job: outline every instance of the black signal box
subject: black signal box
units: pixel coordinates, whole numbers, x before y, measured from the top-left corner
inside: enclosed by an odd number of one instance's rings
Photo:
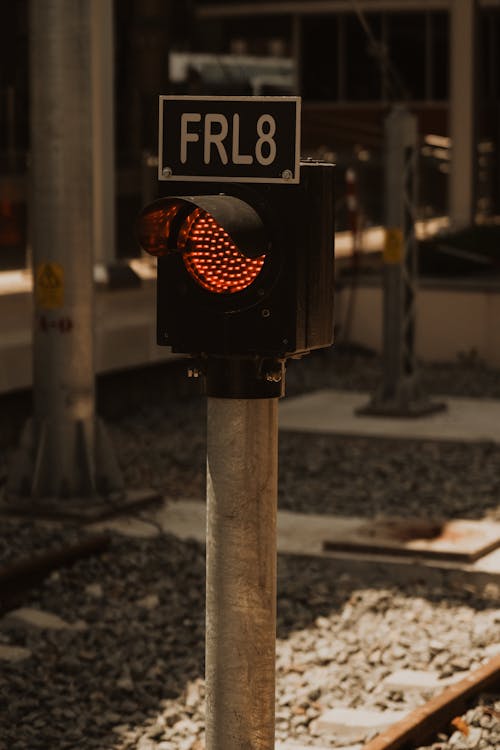
[[[333,344],[334,262],[334,165],[325,162],[303,161],[300,166],[300,184],[267,184],[167,182],[168,194],[144,209],[141,216],[139,233],[142,248],[158,256],[157,325],[157,344],[171,346],[174,352],[219,357],[261,357],[281,360]]]

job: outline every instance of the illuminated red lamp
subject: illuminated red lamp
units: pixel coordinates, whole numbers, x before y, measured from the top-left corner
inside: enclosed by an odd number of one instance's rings
[[[154,256],[162,256],[169,252],[180,252],[186,269],[195,282],[208,291],[219,294],[230,294],[243,291],[253,283],[259,274],[265,262],[265,254],[254,257],[248,257],[240,251],[229,234],[214,218],[210,213],[199,207],[193,208],[193,204],[188,204],[190,212],[186,214],[186,202],[175,201],[161,205],[154,205],[142,213],[139,226],[139,241],[143,250]]]
[[[180,202],[170,202],[168,203],[158,202],[152,204],[142,211],[138,224],[138,237],[139,243],[142,249],[149,254],[156,257],[160,257],[175,249],[175,243],[172,247],[173,223],[177,218],[182,205]]]
[[[185,221],[179,233],[178,249],[182,252],[185,266],[192,278],[206,290],[216,293],[234,293],[242,291],[252,284],[259,274],[264,264],[265,254],[255,258],[248,258],[240,252],[227,232],[215,220],[210,214],[197,208]]]

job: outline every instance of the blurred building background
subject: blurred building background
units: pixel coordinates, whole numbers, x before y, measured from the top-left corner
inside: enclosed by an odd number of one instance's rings
[[[416,206],[419,274],[417,355],[427,359],[451,360],[461,352],[475,352],[490,364],[500,364],[500,212],[500,0],[120,0],[76,0],[90,5],[92,78],[90,107],[93,121],[93,249],[97,282],[97,371],[155,361],[170,355],[155,343],[155,270],[141,255],[135,236],[135,221],[141,207],[159,195],[164,184],[157,180],[158,95],[298,95],[302,97],[301,154],[336,162],[336,341],[351,341],[379,350],[381,338],[381,304],[385,209],[390,197],[384,195],[385,152],[384,123],[392,108],[403,104],[418,120],[418,201]],[[0,40],[0,391],[31,384],[32,294],[30,226],[30,6],[42,0],[16,0],[1,6]]]
[[[114,119],[117,223],[116,252],[119,258],[138,254],[130,221],[141,205],[157,191],[155,168],[157,145],[157,98],[160,93],[211,94],[299,94],[302,98],[302,154],[334,159],[338,165],[337,227],[348,227],[344,183],[345,170],[355,167],[364,226],[381,224],[383,212],[381,186],[383,121],[392,104],[403,101],[417,117],[421,144],[419,214],[423,218],[446,215],[448,208],[448,177],[450,158],[450,19],[452,0],[311,0],[304,2],[285,0],[242,2],[235,0],[114,0],[113,12]],[[24,266],[27,231],[27,166],[29,158],[29,55],[28,0],[2,4],[0,35],[0,268]],[[499,213],[500,178],[499,159],[500,115],[500,1],[480,0],[476,5],[477,14],[474,107],[474,218],[482,222]]]

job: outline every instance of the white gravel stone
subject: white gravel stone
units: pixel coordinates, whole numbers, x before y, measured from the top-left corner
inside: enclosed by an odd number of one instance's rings
[[[99,599],[103,597],[103,589],[101,583],[93,583],[86,586],[84,590],[87,595],[91,597]]]
[[[160,602],[158,594],[150,594],[136,601],[137,605],[145,609],[151,610],[157,608]]]
[[[33,608],[24,607],[9,612],[3,619],[8,622],[13,622],[17,624],[25,626],[53,630],[73,630],[80,631],[87,629],[87,625],[84,621],[79,620],[74,623],[70,623],[55,614]]]
[[[29,649],[21,647],[2,644],[0,644],[0,661],[17,662],[22,661],[31,657],[32,653]]]
[[[494,643],[484,647],[484,654],[486,658],[491,658],[500,654],[500,643]]]
[[[201,697],[202,683],[201,679],[190,683],[187,688],[186,695],[186,706],[189,708],[193,708],[199,704],[202,699]]]
[[[355,742],[364,741],[367,737],[384,730],[407,716],[407,711],[378,711],[362,709],[340,708],[336,708],[325,711],[316,721],[315,726],[316,731],[335,736],[340,742],[347,741]]]

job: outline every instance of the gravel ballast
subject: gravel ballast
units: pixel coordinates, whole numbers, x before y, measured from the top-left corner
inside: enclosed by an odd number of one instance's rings
[[[204,746],[204,549],[200,544],[163,534],[136,540],[113,534],[108,551],[52,574],[42,585],[25,594],[18,606],[59,616],[69,627],[39,628],[8,615],[0,621],[0,656],[10,648],[17,658],[2,659],[0,671],[0,750],[72,749],[77,750],[202,750]],[[338,573],[332,560],[279,557],[276,719],[276,740],[334,748],[349,743],[318,728],[318,718],[327,710],[340,707],[408,711],[429,697],[421,692],[394,690],[385,681],[398,669],[433,671],[442,680],[465,674],[491,658],[500,639],[499,591],[497,585],[396,583],[386,575],[365,580],[358,574]],[[297,511],[370,516],[393,513],[424,516],[439,503],[440,514],[447,517],[498,518],[498,447],[491,444],[442,444],[288,434],[280,436],[280,507]],[[110,377],[101,381],[99,411],[106,421],[129,487],[155,486],[170,497],[203,498],[205,449],[204,399],[195,393],[178,396],[168,384],[168,367]],[[372,391],[380,365],[375,358],[330,353],[292,364],[287,381],[290,396],[320,386]],[[498,696],[484,695],[463,718],[470,733],[450,724],[430,747],[438,750],[494,749],[500,745]],[[72,525],[34,524],[28,521],[3,520],[0,538],[1,564],[88,533]],[[423,368],[423,380],[429,392],[500,398],[500,375],[476,363],[461,363],[454,366]],[[16,443],[15,420],[21,425],[24,407],[17,397],[2,397],[9,418],[8,429],[0,431],[5,463]]]

